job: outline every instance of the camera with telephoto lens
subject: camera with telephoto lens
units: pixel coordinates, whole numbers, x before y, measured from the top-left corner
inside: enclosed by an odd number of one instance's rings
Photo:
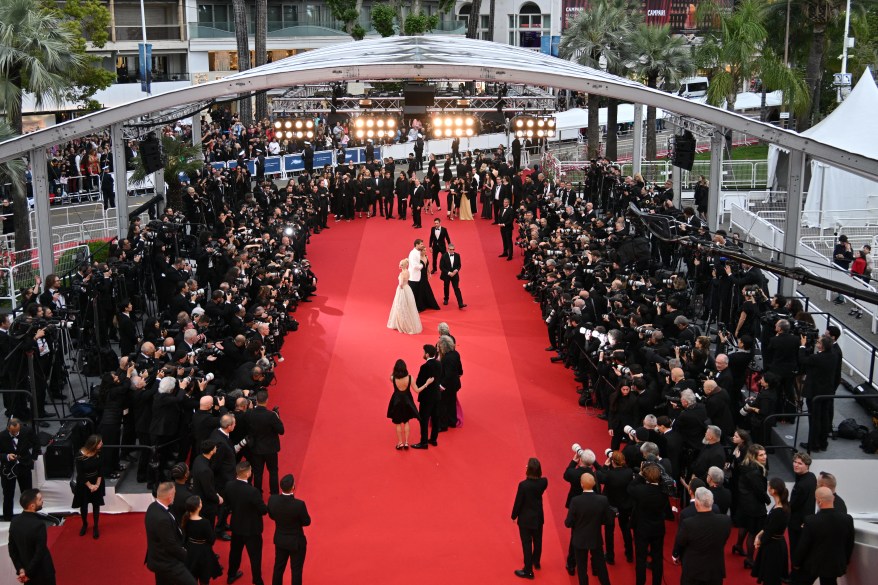
[[[746,399],[743,406],[739,411],[740,416],[747,416],[752,413],[756,400],[756,396],[751,396]]]

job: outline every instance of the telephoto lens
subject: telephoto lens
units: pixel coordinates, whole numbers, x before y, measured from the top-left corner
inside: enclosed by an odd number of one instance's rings
[[[605,450],[605,456],[609,458],[612,454],[613,450],[610,448],[609,448]]]
[[[581,457],[584,450],[583,449],[580,444],[576,443],[572,444],[572,449],[574,453],[577,457]]]

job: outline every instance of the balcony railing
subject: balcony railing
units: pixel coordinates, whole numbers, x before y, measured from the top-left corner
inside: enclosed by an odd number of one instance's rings
[[[316,18],[293,21],[268,21],[268,38],[287,38],[301,36],[347,36],[342,23],[333,19]],[[233,38],[235,33],[234,23],[230,22],[198,23],[190,22],[188,26],[190,39],[208,39]],[[465,34],[467,24],[466,20],[441,21],[433,32],[437,34]],[[367,29],[367,33],[374,33],[370,23],[360,22],[361,26]],[[248,32],[250,36],[255,35],[254,27],[251,22]]]
[[[181,30],[179,24],[170,24],[168,25],[150,25],[146,27],[147,42],[153,41],[172,40],[178,41],[187,40],[181,37]],[[116,26],[116,42],[133,41],[142,41],[143,37],[142,26]]]
[[[189,81],[190,77],[189,73],[158,73],[153,72],[152,82],[166,82]],[[117,76],[117,83],[123,84],[126,83],[140,83],[140,80],[136,78],[136,74],[129,77],[123,76]]]

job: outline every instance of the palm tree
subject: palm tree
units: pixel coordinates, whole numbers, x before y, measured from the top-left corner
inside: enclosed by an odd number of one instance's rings
[[[797,131],[801,132],[810,127],[820,109],[820,95],[824,70],[825,53],[827,48],[828,42],[826,34],[828,27],[836,21],[845,7],[845,0],[805,0],[802,7],[804,15],[811,22],[811,38],[805,74],[805,78],[809,87],[811,100],[810,114],[797,117]]]
[[[266,47],[267,27],[267,0],[256,0],[255,29],[255,64],[257,67],[266,63],[267,51]],[[268,109],[268,105],[267,95],[264,91],[256,95],[256,119],[261,120],[267,117]]]
[[[694,67],[692,56],[684,38],[677,36],[671,36],[669,25],[660,26],[640,24],[628,39],[627,54],[631,57],[625,66],[637,77],[644,81],[648,87],[658,88],[658,83],[661,79],[665,87],[673,87],[683,78],[693,73]],[[647,109],[647,135],[646,154],[647,160],[655,160],[657,153],[656,128],[656,108],[650,105]]]
[[[617,38],[626,39],[636,26],[642,23],[643,17],[640,5],[628,0],[611,0],[612,5],[619,11],[620,18],[617,22]],[[619,100],[612,98],[608,98],[607,113],[607,126],[608,130],[605,153],[606,157],[612,160],[617,160],[618,130],[618,110]],[[614,59],[608,60],[608,72],[623,76],[627,73],[623,63],[628,60],[627,44],[623,42],[619,44],[612,45],[607,49],[617,53]]]
[[[22,98],[25,91],[33,95],[39,105],[48,100],[61,102],[64,92],[72,85],[66,72],[84,67],[84,58],[74,51],[75,43],[68,29],[62,25],[61,21],[32,0],[0,0],[0,101],[4,110],[3,114],[12,132],[20,135],[22,131]],[[30,234],[27,199],[23,182],[15,182],[13,192],[14,225],[16,236],[16,248],[22,250],[30,247]]]
[[[631,34],[632,30],[627,8],[624,2],[609,2],[601,0],[571,19],[561,38],[559,46],[559,56],[563,59],[572,60],[587,67],[600,68],[602,60],[608,69],[621,66],[622,52],[625,37]],[[588,156],[593,159],[598,155],[600,131],[599,122],[600,98],[598,94],[590,93],[588,97]]]
[[[761,77],[764,90],[783,90],[784,102],[793,112],[807,113],[809,98],[807,85],[798,71],[784,64],[781,58],[767,46],[768,32],[766,25],[769,14],[767,5],[757,0],[743,0],[732,10],[717,9],[711,13],[717,24],[714,31],[708,34],[696,53],[696,64],[708,71],[709,85],[707,103],[716,106],[725,105],[728,110],[734,111],[737,94],[743,87],[743,82],[757,76]]]
[[[474,39],[478,39],[479,37],[478,31],[480,19],[480,13],[482,2],[482,0],[473,0],[471,6],[467,24],[466,38]]]
[[[168,189],[167,194],[167,206],[177,209],[181,206],[182,198],[181,183],[179,177],[180,173],[184,173],[190,176],[194,176],[203,168],[203,161],[199,157],[201,153],[201,145],[193,145],[185,143],[173,136],[162,135],[160,140],[164,159],[163,175],[164,181]],[[135,167],[129,180],[130,185],[139,186],[144,183],[148,174],[143,164],[143,157],[135,157],[133,160]]]
[[[247,9],[245,0],[233,0],[233,5],[235,30],[238,60],[238,71],[242,72],[250,69],[250,60]],[[252,109],[250,96],[249,95],[239,101],[239,115],[242,123],[247,124],[253,119]]]

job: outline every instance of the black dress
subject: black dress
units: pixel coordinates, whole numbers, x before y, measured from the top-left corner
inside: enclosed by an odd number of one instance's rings
[[[751,575],[756,578],[758,583],[765,585],[780,585],[783,579],[789,575],[788,566],[788,549],[786,540],[784,535],[789,521],[789,513],[780,507],[775,507],[769,512],[760,541],[760,547],[757,553]]]
[[[101,456],[99,452],[92,456],[86,456],[80,452],[75,459],[76,483],[72,505],[73,508],[77,509],[87,504],[95,506],[101,506],[104,504],[105,486],[105,482],[101,481],[99,487],[93,492],[88,489],[86,482],[95,484],[101,476]]]
[[[394,424],[400,424],[405,423],[414,418],[418,418],[418,411],[413,399],[411,392],[411,376],[409,376],[407,389],[403,391],[398,390],[394,379],[391,378],[393,389],[393,393],[388,406],[387,417],[391,419]]]
[[[736,524],[739,528],[746,529],[749,533],[754,535],[763,529],[767,515],[765,506],[771,502],[767,492],[767,479],[763,468],[755,463],[741,465],[739,469],[738,491],[739,495]]]
[[[416,292],[416,301],[420,311],[427,309],[439,310],[439,306],[434,295],[433,291],[427,276],[429,273],[429,262],[422,260],[421,280]]]
[[[215,533],[207,519],[187,520],[184,531],[185,539],[185,547],[187,551],[187,556],[185,564],[190,573],[200,582],[206,582],[222,575],[223,569],[214,553],[212,546],[215,540]]]

